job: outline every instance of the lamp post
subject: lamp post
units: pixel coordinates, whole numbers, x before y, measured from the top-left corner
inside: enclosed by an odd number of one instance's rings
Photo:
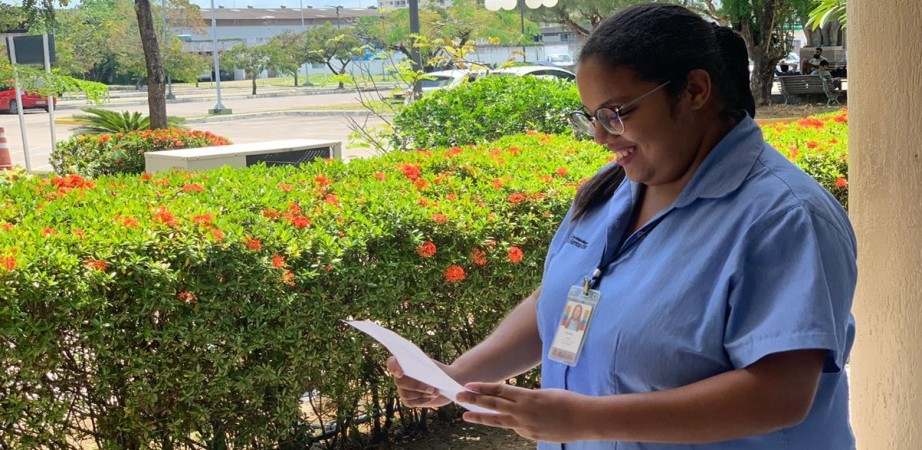
[[[335,8],[336,15],[337,19],[337,29],[341,29],[340,16],[340,10],[344,7],[340,6],[326,5],[325,6],[333,8]]]
[[[167,30],[166,7],[166,0],[162,0],[163,31],[163,44],[162,48],[165,48],[167,43]],[[172,100],[176,98],[172,91],[171,81],[171,77],[168,71],[167,73],[167,83],[168,91],[166,95],[166,100]]]
[[[216,31],[216,18],[215,13],[214,0],[211,0],[211,24],[212,34],[214,66],[214,78],[216,82],[217,100],[214,109],[209,110],[209,114],[231,114],[232,110],[228,108],[225,108],[221,101],[221,80],[219,60]]]
[[[558,0],[524,0],[518,4],[519,8],[522,39],[523,63],[526,58],[525,35],[524,16],[526,6],[531,9],[536,9],[542,6],[549,7],[557,6]],[[516,8],[518,0],[485,0],[485,6],[487,10],[496,12],[501,9],[512,10]]]
[[[306,40],[306,34],[307,30],[305,24],[304,13],[303,0],[299,0],[300,10],[300,14],[302,31],[303,32]],[[305,65],[305,81],[304,86],[308,87],[312,86],[309,76],[309,68],[310,62],[305,62],[304,67]]]

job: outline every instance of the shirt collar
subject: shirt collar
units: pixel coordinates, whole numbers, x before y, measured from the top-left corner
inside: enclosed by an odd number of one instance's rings
[[[690,181],[673,205],[678,208],[688,205],[698,198],[721,198],[731,193],[740,187],[749,174],[754,164],[764,148],[764,141],[761,130],[754,120],[745,114],[744,117],[712,150],[699,167]]]

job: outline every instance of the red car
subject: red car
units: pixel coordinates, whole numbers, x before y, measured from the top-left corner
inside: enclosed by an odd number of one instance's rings
[[[24,93],[21,97],[21,101],[17,101],[14,88],[7,86],[0,86],[0,111],[6,111],[12,114],[18,114],[20,105],[25,109],[30,109],[39,108],[49,110],[47,98],[33,93]],[[56,98],[52,97],[52,101],[56,106]]]

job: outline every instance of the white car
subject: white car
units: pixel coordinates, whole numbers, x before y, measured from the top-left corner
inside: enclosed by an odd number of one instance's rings
[[[573,72],[557,67],[534,65],[536,66],[520,66],[497,69],[490,71],[490,75],[532,76],[543,78],[553,78],[562,79],[568,81],[574,81],[576,76]]]
[[[486,73],[481,71],[476,71],[456,69],[457,70],[449,70],[426,73],[424,78],[420,81],[422,93],[425,94],[432,91],[454,87],[466,81],[472,81]],[[412,98],[412,88],[395,94],[393,98],[407,102]]]
[[[559,67],[563,67],[567,68],[572,67],[575,63],[572,58],[569,54],[551,54],[553,55],[548,55],[547,60],[553,65]]]

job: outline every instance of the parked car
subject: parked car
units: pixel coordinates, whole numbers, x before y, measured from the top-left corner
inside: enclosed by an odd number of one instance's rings
[[[544,78],[555,78],[570,81],[575,81],[575,74],[568,70],[550,66],[536,65],[532,66],[520,66],[488,70],[451,70],[431,72],[426,74],[427,79],[421,81],[423,94],[438,90],[451,88],[463,83],[473,81],[482,76],[534,76]],[[408,102],[411,97],[412,89],[394,94],[394,99]]]
[[[576,76],[573,72],[562,68],[537,65],[532,66],[520,66],[498,69],[490,71],[490,75],[532,76],[543,78],[553,78],[562,79],[568,81],[574,81]]]
[[[19,100],[16,99],[15,88],[8,86],[0,86],[0,111],[5,111],[11,114],[18,114],[21,106],[23,110],[40,108],[48,111],[49,109],[47,98],[34,93],[24,92]],[[56,106],[56,98],[52,97],[52,101]]]
[[[572,58],[569,54],[551,54],[553,55],[548,55],[547,60],[553,65],[559,67],[567,68],[571,68],[575,63]]]

